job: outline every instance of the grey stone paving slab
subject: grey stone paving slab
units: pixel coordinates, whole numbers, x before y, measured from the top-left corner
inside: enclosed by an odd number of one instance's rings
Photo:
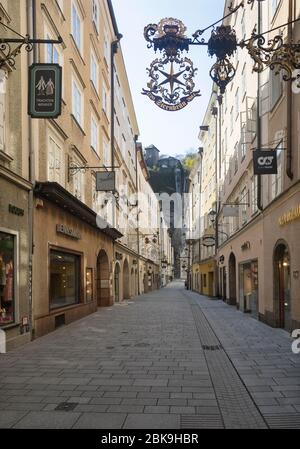
[[[169,414],[170,412],[170,407],[166,406],[146,406],[144,410],[144,413],[147,414],[159,414],[161,413],[166,414],[164,413]]]
[[[26,415],[26,412],[16,411],[0,411],[0,428],[5,429],[10,428]]]
[[[166,414],[129,414],[126,419],[125,423],[123,427],[125,429],[180,429],[180,415],[172,414],[174,415]]]
[[[181,283],[174,283],[170,287],[138,298],[133,305],[110,307],[64,327],[0,358],[0,389],[4,392],[0,400],[1,413],[21,413],[21,418],[26,413],[36,420],[32,412],[49,413],[51,418],[45,425],[51,426],[60,412],[54,410],[60,402],[72,401],[79,403],[73,412],[66,413],[70,420],[70,413],[83,414],[75,423],[65,422],[66,428],[81,423],[96,428],[106,423],[104,416],[110,411],[110,417],[116,417],[118,429],[124,425],[127,413],[126,425],[132,425],[135,416],[136,426],[151,428],[151,424],[160,428],[172,423],[171,429],[190,425],[202,428],[218,428],[223,426],[222,417],[235,415],[235,419],[226,423],[226,427],[245,428],[245,419],[251,428],[260,428],[263,414],[272,428],[282,419],[281,427],[286,426],[290,415],[295,429],[300,415],[298,400],[300,396],[300,358],[292,354],[290,336],[284,331],[271,328],[228,306],[221,301],[214,301],[184,290]],[[203,350],[202,345],[221,344],[224,350],[211,352]],[[179,402],[167,402],[168,405],[160,405],[162,400]],[[170,419],[161,423],[160,415]],[[196,410],[197,415],[190,410]]]
[[[16,424],[15,423],[14,428],[21,429],[68,429],[72,427],[81,415],[79,413],[75,413],[51,412],[44,411],[42,412],[30,412]]]
[[[126,414],[116,413],[84,413],[79,419],[73,427],[75,429],[121,429],[126,418]]]

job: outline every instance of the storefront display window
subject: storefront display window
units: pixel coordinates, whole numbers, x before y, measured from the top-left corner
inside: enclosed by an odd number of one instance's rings
[[[258,317],[258,261],[253,261],[248,263],[240,265],[240,309],[246,313],[251,313],[254,317]]]
[[[14,268],[14,261],[15,239],[12,235],[0,232],[0,327],[14,322]]]
[[[80,289],[80,256],[62,252],[51,250],[50,255],[50,309],[56,309],[79,303]]]
[[[87,268],[86,271],[86,301],[88,302],[92,302],[93,300],[93,271],[91,268]]]

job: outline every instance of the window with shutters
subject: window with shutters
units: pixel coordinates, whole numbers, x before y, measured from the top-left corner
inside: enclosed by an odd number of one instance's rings
[[[99,155],[99,151],[98,138],[99,134],[98,129],[98,123],[96,119],[92,116],[91,119],[91,146],[95,152]]]
[[[100,25],[100,9],[99,0],[92,0],[92,19],[98,33],[99,33]]]
[[[111,165],[111,158],[110,151],[110,147],[108,143],[104,137],[103,142],[103,161],[105,166],[108,167]]]
[[[91,75],[90,73],[91,80],[97,93],[98,93],[99,85],[98,77],[99,69],[97,61],[95,55],[93,51],[91,51],[91,57],[90,62],[91,68],[90,66]]]
[[[65,171],[64,164],[64,155],[62,146],[53,136],[49,136],[48,141],[48,178],[50,182],[56,182],[64,186],[65,182],[64,175]]]
[[[83,128],[83,93],[79,85],[75,80],[73,77],[72,88],[72,109],[73,115],[80,126]]]
[[[81,171],[79,171],[73,175],[73,193],[76,198],[83,202],[84,202],[84,173]],[[75,165],[80,166],[81,164],[80,162],[75,161]]]

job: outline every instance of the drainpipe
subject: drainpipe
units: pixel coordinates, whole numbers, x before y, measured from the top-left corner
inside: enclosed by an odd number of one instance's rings
[[[119,43],[122,37],[123,37],[122,34],[118,34],[116,40],[112,41],[111,46],[111,101],[111,161],[112,171],[115,171],[115,162],[114,147],[115,125],[115,86],[114,65],[114,61],[115,55],[118,51],[118,49]]]
[[[33,190],[35,182],[35,158],[33,137],[34,135],[33,120],[28,116],[28,129],[29,151],[29,157],[28,161],[29,167],[29,180],[33,187],[32,188],[29,193],[28,204],[28,239],[29,257],[28,264],[29,286],[28,304],[29,312],[29,329],[31,340],[35,339],[34,338],[33,309],[33,266],[34,244],[34,195]],[[36,0],[27,0],[27,22],[28,32],[35,40],[37,36],[36,29]],[[28,65],[37,62],[37,52],[36,47],[34,44],[32,53],[28,53]]]
[[[258,77],[257,100],[257,148],[261,150],[262,141],[261,128],[260,105],[260,91],[261,79],[261,75],[262,74],[258,73]],[[257,175],[257,206],[260,211],[263,211],[262,196],[262,179],[261,175]],[[261,34],[262,30],[261,30],[262,8],[262,6],[260,2],[258,2],[258,34]]]
[[[294,176],[292,169],[292,159],[293,161],[292,152],[292,147],[293,143],[292,139],[293,119],[293,105],[292,84],[292,80],[289,80],[287,87],[287,163],[286,174],[292,181]],[[288,22],[291,22],[293,19],[293,0],[289,0],[289,17]],[[290,23],[288,26],[288,42],[291,42],[293,38],[293,24]]]

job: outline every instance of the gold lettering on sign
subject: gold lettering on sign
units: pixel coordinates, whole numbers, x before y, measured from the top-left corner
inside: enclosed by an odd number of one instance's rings
[[[300,219],[300,205],[292,209],[279,218],[279,224],[280,226],[284,226],[298,219]]]

